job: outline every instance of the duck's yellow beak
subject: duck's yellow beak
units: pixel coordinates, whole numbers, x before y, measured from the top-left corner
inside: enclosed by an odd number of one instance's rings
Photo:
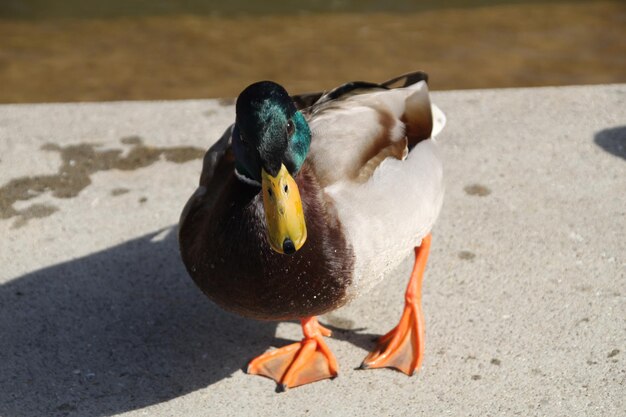
[[[291,254],[300,249],[307,239],[307,233],[300,194],[296,183],[283,164],[275,178],[262,169],[262,189],[268,236],[271,247],[278,253]]]

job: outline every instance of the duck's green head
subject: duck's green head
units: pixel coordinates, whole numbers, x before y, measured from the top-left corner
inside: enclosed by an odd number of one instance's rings
[[[259,184],[262,188],[269,241],[274,251],[290,254],[301,248],[306,239],[306,229],[299,190],[293,177],[297,174],[306,158],[311,140],[311,134],[307,123],[301,112],[297,110],[289,95],[282,86],[270,81],[262,81],[249,86],[239,95],[236,105],[236,120],[232,144],[236,161],[236,168],[239,175]]]

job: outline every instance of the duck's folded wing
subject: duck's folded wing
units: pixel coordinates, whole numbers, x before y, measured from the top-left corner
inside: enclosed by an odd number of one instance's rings
[[[327,186],[339,181],[349,180],[361,183],[367,181],[383,161],[388,158],[401,160],[405,159],[409,151],[421,141],[430,138],[433,131],[433,112],[429,97],[427,85],[423,79],[414,84],[395,89],[378,88],[343,94],[340,98],[323,102],[319,101],[307,116],[312,134],[311,150],[308,159],[313,166],[322,186]]]

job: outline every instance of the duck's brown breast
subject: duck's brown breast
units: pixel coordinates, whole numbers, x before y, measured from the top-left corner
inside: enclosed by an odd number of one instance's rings
[[[260,319],[285,320],[317,315],[336,309],[347,301],[347,289],[351,285],[354,262],[352,249],[346,240],[332,206],[324,199],[324,195],[306,164],[296,179],[302,198],[308,237],[302,248],[293,255],[285,255],[274,252],[267,241],[262,198],[257,188],[242,183],[232,174],[220,188],[210,210],[197,209],[187,217],[179,232],[182,257],[191,276],[207,296],[224,308],[245,316]]]

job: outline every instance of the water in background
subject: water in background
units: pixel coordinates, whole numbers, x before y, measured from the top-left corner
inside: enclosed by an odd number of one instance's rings
[[[279,81],[293,93],[330,88],[341,82],[356,79],[378,81],[419,68],[430,74],[432,89],[448,89],[626,82],[626,1],[518,1],[456,0],[451,2],[404,0],[394,2],[367,0],[334,0],[301,2],[283,1],[258,2],[241,0],[218,1],[182,0],[66,0],[58,3],[45,0],[1,0],[0,5],[0,102],[19,102],[232,97],[248,84],[263,78]]]

